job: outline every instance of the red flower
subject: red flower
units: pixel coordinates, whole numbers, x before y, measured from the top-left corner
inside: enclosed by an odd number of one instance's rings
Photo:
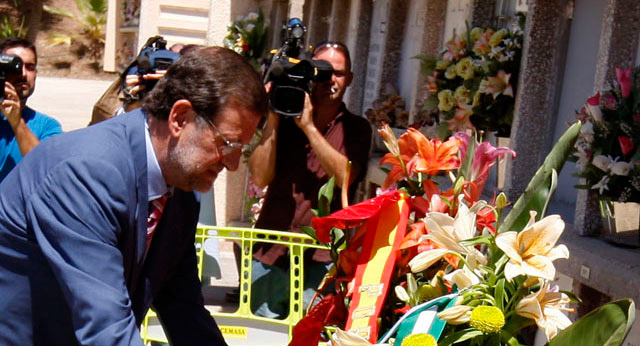
[[[634,149],[634,145],[632,141],[629,137],[625,136],[619,136],[618,139],[623,155],[627,155]]]
[[[631,82],[632,70],[631,68],[625,69],[616,68],[616,76],[619,84],[621,88],[623,98],[624,97],[629,97],[629,96],[631,92]]]

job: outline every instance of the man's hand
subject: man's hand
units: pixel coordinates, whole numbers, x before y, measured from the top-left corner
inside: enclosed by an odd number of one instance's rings
[[[136,74],[127,75],[125,80],[126,88],[128,93],[134,96],[138,94],[141,91],[145,89],[144,85],[142,83],[143,80],[158,80],[162,78],[166,74],[167,70],[158,70],[153,73],[146,74],[141,76]]]
[[[303,110],[300,116],[295,117],[295,122],[299,128],[303,130],[303,132],[308,133],[310,129],[315,128],[314,120],[313,115],[313,106],[309,94],[305,92],[305,98]]]
[[[20,124],[21,118],[22,109],[19,97],[13,85],[9,82],[5,82],[4,90],[5,98],[1,105],[2,112],[9,122],[10,125],[15,133],[15,128]]]

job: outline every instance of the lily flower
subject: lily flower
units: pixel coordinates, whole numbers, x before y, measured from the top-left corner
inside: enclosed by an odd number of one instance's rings
[[[473,115],[472,107],[473,106],[465,103],[459,102],[453,117],[447,121],[448,125],[448,129],[452,131],[464,131],[467,129],[473,129],[474,127],[470,120],[471,115]]]
[[[437,78],[438,74],[437,71],[434,71],[432,75],[426,77],[426,80],[427,88],[430,93],[435,93],[437,90],[438,92],[437,82]]]
[[[630,96],[631,90],[631,85],[632,79],[631,81],[632,71],[633,71],[631,68],[625,69],[616,68],[616,76],[621,89],[622,95],[622,96],[626,98]]]
[[[565,307],[570,301],[566,294],[559,292],[552,292],[547,289],[548,284],[546,283],[541,286],[540,290],[529,295],[521,299],[516,306],[515,310],[518,315],[535,320],[536,323],[540,329],[543,329],[549,341],[556,336],[558,331],[567,328],[571,323],[568,317],[561,310],[571,311]]]
[[[491,47],[489,44],[489,39],[490,41],[492,34],[493,36],[493,31],[492,31],[488,29],[487,31],[479,35],[473,47],[473,51],[478,55],[487,54],[491,51]]]
[[[602,177],[600,181],[592,186],[591,189],[598,190],[599,194],[603,194],[604,190],[609,190],[608,185],[607,185],[610,179],[611,178],[607,175],[606,175]]]
[[[382,127],[378,131],[385,145],[389,152],[395,156],[400,156],[400,150],[399,146],[398,141],[394,133],[388,124],[384,123]]]
[[[464,265],[461,269],[457,269],[452,272],[443,276],[444,279],[453,284],[457,285],[458,289],[461,289],[472,286],[476,284],[480,283],[480,279],[472,271],[468,266]]]
[[[609,155],[598,155],[593,158],[592,164],[596,167],[605,172],[608,172],[613,164],[616,162],[618,158],[613,158]]]
[[[539,221],[535,221],[536,211],[530,211],[530,219],[523,231],[519,232],[511,231],[502,233],[495,237],[496,244],[510,259],[506,265],[504,271],[506,279],[510,281],[515,277],[521,275],[527,275],[546,279],[553,280],[555,276],[555,268],[552,261],[561,258],[569,258],[569,251],[565,245],[555,245],[564,229],[565,225],[559,215],[551,215],[546,217]]]
[[[436,138],[432,139],[428,139],[417,130],[409,127],[408,131],[413,137],[418,152],[418,156],[414,158],[415,166],[414,168],[416,172],[424,173],[428,175],[432,176],[441,171],[453,170],[459,168],[460,164],[460,160],[457,154],[461,143],[455,138],[451,138],[444,142]]]
[[[417,273],[423,271],[428,268],[441,259],[448,253],[448,249],[434,248],[436,249],[429,250],[422,252],[417,255],[409,262],[409,266],[412,272]]]
[[[510,76],[512,75],[507,73],[503,70],[500,70],[497,75],[492,77],[488,77],[488,80],[484,88],[478,91],[489,94],[491,93],[495,100],[500,94],[513,97],[514,96],[512,87],[509,83]]]
[[[588,114],[597,122],[601,123],[603,119],[602,117],[602,113],[600,107],[600,94],[598,91],[596,94],[587,99],[586,108]]]
[[[447,49],[442,58],[450,61],[458,58],[464,55],[465,51],[466,43],[464,39],[461,35],[456,35],[455,38],[448,41],[445,43]]]
[[[466,323],[470,321],[471,314],[473,307],[465,305],[459,305],[446,309],[438,313],[437,317],[446,322],[453,325],[457,325]]]
[[[611,173],[615,175],[626,176],[628,175],[633,168],[633,164],[627,162],[621,161],[619,162],[614,162],[610,167]]]

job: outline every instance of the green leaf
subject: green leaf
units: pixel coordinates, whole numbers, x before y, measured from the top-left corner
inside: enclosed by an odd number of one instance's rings
[[[330,206],[333,199],[333,195],[335,182],[335,177],[332,176],[327,183],[324,184],[320,189],[318,195],[318,202],[319,216],[321,217],[326,216],[330,214]]]
[[[477,138],[477,133],[474,132],[473,136],[470,138],[468,146],[466,152],[464,161],[461,166],[458,172],[458,177],[462,176],[467,179],[471,179],[471,171],[472,163],[474,155]]]
[[[561,332],[546,345],[551,346],[590,345],[615,346],[621,345],[630,329],[635,317],[635,303],[630,299],[623,299],[602,306],[579,319],[566,329]]]
[[[496,283],[494,291],[494,295],[496,303],[496,307],[500,309],[502,311],[504,311],[504,305],[505,289],[504,287],[505,283],[505,279],[503,278]]]
[[[311,237],[315,240],[317,241],[315,229],[309,226],[300,226],[300,228],[303,232]]]
[[[473,246],[481,244],[485,244],[489,245],[492,243],[491,240],[492,237],[487,235],[482,235],[484,236],[479,236],[461,241],[459,243],[464,246]]]
[[[454,333],[446,337],[441,341],[437,342],[439,346],[446,346],[465,341],[483,335],[483,332],[473,328],[469,328]]]
[[[561,171],[565,161],[574,150],[574,144],[577,139],[581,126],[581,122],[576,122],[561,136],[536,173],[529,183],[523,194],[518,199],[504,221],[500,226],[498,232],[501,233],[506,231],[515,230],[519,231],[523,229],[529,218],[529,211],[534,210],[538,212],[538,219],[540,219],[545,211],[551,198],[557,183],[557,173]],[[556,176],[554,181],[554,173]]]

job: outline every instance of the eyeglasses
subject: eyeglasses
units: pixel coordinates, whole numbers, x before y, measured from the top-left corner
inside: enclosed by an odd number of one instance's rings
[[[227,139],[219,130],[215,125],[211,119],[203,117],[202,118],[207,121],[207,122],[216,132],[220,136],[224,142],[224,146],[220,150],[223,156],[229,155],[237,150],[242,150],[244,146],[241,142],[233,142]]]

